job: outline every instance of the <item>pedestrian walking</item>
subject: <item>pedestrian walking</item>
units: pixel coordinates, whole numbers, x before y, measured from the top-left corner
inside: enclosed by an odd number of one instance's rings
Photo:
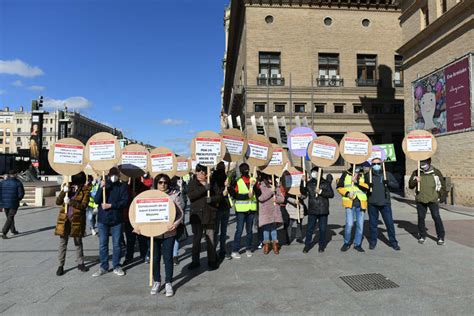
[[[85,234],[86,222],[86,210],[90,201],[90,193],[91,187],[86,184],[86,176],[84,172],[72,176],[70,183],[64,183],[61,191],[56,200],[56,205],[61,206],[57,220],[55,231],[55,235],[59,236],[60,240],[58,254],[59,266],[56,272],[57,277],[64,275],[64,267],[69,237],[72,237],[76,248],[76,261],[78,270],[85,272],[89,271],[84,262],[83,247],[82,238]]]
[[[15,223],[15,216],[17,212],[20,205],[20,202],[23,198],[25,193],[23,185],[17,178],[17,171],[13,169],[8,172],[7,178],[0,183],[0,205],[3,209],[7,218],[2,230],[2,239],[8,239],[7,234],[9,230],[14,236],[20,233],[16,228]]]
[[[418,227],[419,237],[418,241],[421,245],[426,241],[426,230],[425,221],[427,210],[429,209],[434,222],[437,236],[437,245],[445,245],[445,232],[444,227],[439,210],[439,205],[440,201],[445,199],[447,194],[445,179],[440,171],[432,166],[431,162],[431,158],[420,162],[420,166],[421,170],[420,177],[417,176],[417,170],[414,170],[409,180],[409,189],[416,189],[419,182],[420,186],[420,191],[416,190],[416,194],[415,198],[418,217]]]

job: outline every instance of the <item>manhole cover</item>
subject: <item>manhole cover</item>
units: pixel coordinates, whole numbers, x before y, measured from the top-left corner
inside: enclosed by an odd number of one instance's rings
[[[368,274],[364,274],[348,276],[339,277],[356,292],[378,290],[392,288],[398,288],[398,285],[381,274],[377,273],[372,273]]]

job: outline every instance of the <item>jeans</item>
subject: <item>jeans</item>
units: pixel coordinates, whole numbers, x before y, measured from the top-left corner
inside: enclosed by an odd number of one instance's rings
[[[207,246],[207,250],[208,264],[214,264],[217,262],[217,258],[214,240],[214,225],[203,225],[200,220],[199,216],[195,215],[191,215],[190,219],[193,235],[192,257],[192,261],[198,264],[200,259],[201,245],[201,241],[203,234],[205,234]]]
[[[426,232],[425,219],[428,207],[430,210],[431,216],[435,224],[436,231],[438,239],[444,239],[445,235],[445,231],[439,211],[439,203],[423,203],[417,202],[416,205],[418,216],[418,228],[420,237],[426,238]]]
[[[93,214],[94,209],[90,207],[87,207],[86,211],[87,223],[87,224],[90,229],[96,229],[96,216],[97,215]]]
[[[214,239],[216,243],[216,249],[217,247],[218,242],[220,246],[220,248],[219,255],[225,255],[226,253],[227,228],[229,220],[230,213],[230,209],[226,209],[224,210],[219,210],[216,215],[216,222],[215,237]]]
[[[398,246],[398,241],[396,240],[395,233],[394,222],[393,222],[391,205],[379,206],[370,204],[368,205],[369,225],[369,245],[375,247],[377,243],[378,230],[377,230],[379,215],[379,211],[382,216],[383,221],[386,227],[389,240],[391,246],[394,247]]]
[[[246,237],[246,250],[252,250],[252,228],[255,216],[255,212],[250,211],[248,212],[236,212],[236,219],[237,221],[236,226],[237,224],[235,235],[234,234],[233,252],[239,252],[240,248],[241,241],[241,237],[243,232],[244,225],[245,223],[246,232],[247,236]]]
[[[309,214],[308,217],[308,222],[305,241],[305,246],[309,248],[312,244],[312,235],[316,226],[317,222],[319,222],[319,248],[323,250],[326,246],[326,233],[328,221],[328,215],[315,215]]]
[[[171,283],[173,276],[173,246],[175,241],[175,237],[169,237],[167,238],[154,238],[153,269],[153,278],[155,282],[161,282],[161,273],[160,269],[161,265],[160,262],[162,254],[165,267],[165,283]]]
[[[124,228],[126,240],[126,250],[125,259],[129,261],[133,260],[134,256],[135,248],[135,244],[138,239],[139,246],[140,256],[143,260],[146,256],[148,251],[148,238],[142,235],[138,235],[133,232],[133,228],[129,222],[124,222]]]
[[[16,232],[15,223],[14,218],[17,212],[17,209],[11,208],[4,208],[5,216],[6,214],[7,219],[2,230],[3,235],[5,235],[7,234],[9,230],[13,233]]]
[[[363,232],[364,217],[364,213],[360,207],[355,207],[351,208],[345,208],[346,214],[346,221],[344,239],[344,244],[350,245],[352,229],[354,225],[354,218],[356,218],[356,229],[354,241],[354,246],[360,246],[362,242]]]
[[[269,223],[271,224],[267,224],[261,227],[261,229],[263,233],[263,240],[264,242],[268,242],[271,240],[277,243],[277,227],[275,223]]]
[[[173,257],[177,257],[179,252],[179,244],[178,240],[175,239],[173,247]]]
[[[100,266],[102,269],[107,271],[109,268],[108,256],[109,256],[108,248],[109,240],[109,233],[112,237],[113,253],[112,263],[114,269],[120,266],[121,250],[120,241],[122,234],[122,223],[117,224],[112,226],[98,222],[99,234],[99,255],[101,264]]]

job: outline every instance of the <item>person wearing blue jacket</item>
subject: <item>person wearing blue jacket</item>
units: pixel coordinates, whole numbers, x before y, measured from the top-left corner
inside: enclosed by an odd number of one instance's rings
[[[122,233],[122,225],[123,221],[122,216],[123,209],[127,206],[128,198],[128,187],[126,183],[123,183],[119,180],[120,172],[118,168],[114,167],[109,171],[107,180],[102,180],[100,187],[97,192],[94,199],[95,203],[99,205],[98,212],[99,246],[100,267],[98,271],[93,274],[93,277],[98,277],[108,272],[109,266],[108,253],[109,233],[112,237],[113,253],[112,259],[114,275],[122,276],[125,274],[120,265],[121,253],[120,240]],[[104,186],[106,191],[106,201],[103,201],[103,192]]]
[[[2,232],[2,239],[8,239],[7,234],[9,230],[15,235],[19,233],[16,229],[15,224],[14,218],[16,214],[19,207],[20,203],[24,196],[24,188],[22,183],[16,178],[17,174],[17,170],[11,170],[8,175],[8,178],[0,183],[0,206],[4,209],[7,219],[3,227]]]

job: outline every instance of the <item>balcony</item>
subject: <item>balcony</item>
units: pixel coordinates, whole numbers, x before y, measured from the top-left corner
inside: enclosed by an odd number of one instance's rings
[[[257,85],[260,86],[268,86],[266,85],[275,86],[284,86],[285,82],[284,78],[280,75],[282,74],[273,74],[269,79],[266,74],[260,74],[257,78]]]
[[[378,86],[379,82],[379,79],[356,79],[356,85],[360,87],[374,87]]]
[[[344,80],[338,75],[336,76],[332,76],[330,79],[329,76],[320,76],[320,77],[316,79],[317,86],[320,87],[343,87],[344,85]]]
[[[403,80],[393,80],[393,83],[394,87],[403,87],[404,85]]]

